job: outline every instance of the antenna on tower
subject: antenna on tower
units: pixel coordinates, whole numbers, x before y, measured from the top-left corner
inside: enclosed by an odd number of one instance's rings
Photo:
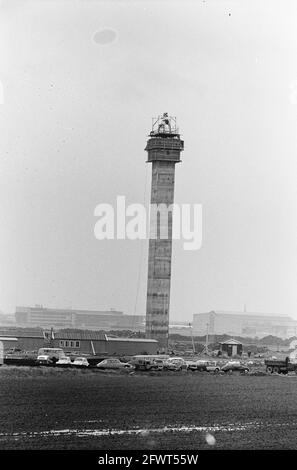
[[[152,118],[152,132],[151,130],[150,136],[160,135],[160,136],[164,137],[168,136],[173,137],[178,135],[179,131],[177,127],[177,122],[176,117],[170,116],[169,116],[167,112],[155,118]]]

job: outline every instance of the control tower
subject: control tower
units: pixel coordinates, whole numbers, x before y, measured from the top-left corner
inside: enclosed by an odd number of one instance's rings
[[[147,298],[146,313],[146,337],[158,340],[160,350],[166,351],[168,347],[169,325],[170,287],[171,277],[172,235],[172,212],[168,211],[166,222],[159,211],[154,218],[151,210],[148,268]],[[180,153],[185,147],[176,126],[176,118],[164,113],[163,115],[153,119],[152,129],[145,149],[148,153],[148,162],[152,163],[151,206],[160,208],[160,204],[167,208],[173,204],[174,198],[175,164],[180,162]],[[164,223],[168,224],[166,238],[164,238]]]

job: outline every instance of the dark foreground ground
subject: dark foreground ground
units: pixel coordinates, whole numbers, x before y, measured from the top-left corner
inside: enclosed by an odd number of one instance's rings
[[[297,449],[297,376],[217,376],[204,373],[175,373],[148,375],[122,375],[92,371],[55,370],[43,368],[1,367],[0,372],[0,449],[140,449],[164,449],[168,450],[195,449]]]

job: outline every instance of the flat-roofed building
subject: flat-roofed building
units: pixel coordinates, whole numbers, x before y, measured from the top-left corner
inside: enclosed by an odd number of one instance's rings
[[[16,307],[15,317],[16,325],[24,327],[33,327],[48,328],[53,327],[57,329],[64,328],[76,328],[98,330],[127,330],[131,329],[137,331],[145,331],[145,316],[137,315],[125,315],[122,311],[112,310],[100,311],[76,309],[64,309],[46,308],[39,305],[32,307]]]
[[[297,329],[297,321],[292,318],[288,315],[265,313],[243,312],[237,311],[221,311],[217,310],[204,313],[193,314],[193,334],[198,335],[205,335],[207,332],[211,335],[227,334],[231,336],[261,337],[269,335],[273,335],[283,338],[287,338],[296,335]]]
[[[27,327],[27,326],[38,327],[49,327],[53,326],[58,327],[69,327],[73,326],[75,313],[70,310],[72,309],[57,309],[45,308],[39,305],[35,305],[37,306],[31,307],[16,306],[15,319],[17,325]]]

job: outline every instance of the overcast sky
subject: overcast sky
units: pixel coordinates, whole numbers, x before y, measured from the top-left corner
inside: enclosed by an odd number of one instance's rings
[[[0,105],[0,311],[13,312],[16,305],[104,309],[112,307],[130,313],[144,314],[146,301],[147,245],[145,241],[99,241],[94,238],[94,209],[98,203],[115,203],[117,195],[125,195],[128,203],[149,201],[151,167],[147,164],[144,149],[153,117],[166,111],[177,117],[185,145],[181,164],[176,166],[176,202],[203,204],[203,243],[199,251],[184,251],[182,242],[176,241],[173,246],[171,297],[171,320],[191,320],[192,314],[212,310],[242,310],[245,303],[248,311],[273,312],[297,316],[297,27],[297,4],[293,1],[149,1],[99,1],[94,0],[24,1],[7,0],[0,3],[0,76],[3,99]]]

